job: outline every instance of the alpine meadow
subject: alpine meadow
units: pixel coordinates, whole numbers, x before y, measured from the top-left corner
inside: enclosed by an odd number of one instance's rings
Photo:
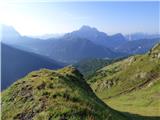
[[[84,1],[82,0],[74,1],[34,0],[23,1],[12,0],[14,1],[6,0],[0,3],[0,13],[1,65],[1,113],[0,115],[2,120],[160,120],[160,26],[159,17],[160,1],[124,1],[118,0],[110,1]]]

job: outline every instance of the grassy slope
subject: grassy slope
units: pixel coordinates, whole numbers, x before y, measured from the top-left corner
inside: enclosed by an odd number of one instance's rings
[[[85,81],[80,73],[75,69],[71,67],[67,67],[56,71],[44,69],[39,71],[32,72],[25,77],[17,81],[2,93],[2,120],[11,120],[15,119],[26,120],[32,120],[30,119],[37,120],[128,120],[125,116],[120,113],[113,110],[106,105],[99,99],[98,99],[89,86]]]
[[[89,79],[90,77],[91,76],[98,70],[104,67],[117,61],[119,61],[125,58],[113,59],[104,59],[97,58],[93,59],[86,59],[78,62],[72,65],[75,67],[83,74],[84,78]]]
[[[113,61],[114,60],[100,59],[86,59],[88,60],[83,60],[73,65],[75,67],[83,74],[85,78],[88,78],[93,74],[99,69],[107,65],[112,63]]]
[[[152,49],[148,54],[142,55],[133,56],[129,58],[111,65],[103,68],[95,73],[95,74],[89,81],[90,84],[93,89],[98,96],[103,100],[108,103],[114,108],[118,109],[119,110],[131,112],[149,116],[151,115],[156,116],[160,116],[160,111],[159,107],[160,103],[160,83],[159,85],[160,79],[160,58],[157,56],[160,56],[160,44],[159,46],[157,45],[156,47]]]
[[[107,104],[115,109],[125,112],[131,112],[135,114],[140,114],[146,116],[160,116],[160,83],[160,79],[156,81],[152,86],[148,87],[123,95],[110,99],[104,99],[104,100]]]

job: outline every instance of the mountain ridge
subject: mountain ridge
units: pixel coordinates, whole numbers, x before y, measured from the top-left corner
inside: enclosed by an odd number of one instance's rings
[[[128,120],[128,117],[118,112],[113,110],[106,105],[99,99],[96,96],[92,91],[92,90],[89,86],[85,81],[82,76],[75,68],[71,67],[67,67],[56,71],[44,69],[39,71],[35,71],[29,74],[25,77],[17,81],[10,87],[2,93],[2,120],[9,119],[7,120],[14,119],[28,120],[32,119],[37,120],[51,119],[64,120],[68,119],[77,120],[94,120],[98,119],[105,120]]]

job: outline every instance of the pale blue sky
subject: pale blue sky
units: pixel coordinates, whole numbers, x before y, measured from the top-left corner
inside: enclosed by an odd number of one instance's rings
[[[126,34],[131,33],[137,32],[154,33],[158,33],[160,25],[159,24],[159,18],[160,14],[159,12],[160,2],[126,2],[128,1],[121,2],[117,2],[112,2],[58,2],[60,3],[54,2],[24,3],[20,3],[4,4],[0,6],[1,8],[0,13],[1,23],[11,25],[23,35],[37,35],[49,33],[62,33],[69,32],[75,30],[79,28],[83,25],[87,25],[98,28],[101,31],[103,31],[109,34],[120,33]]]

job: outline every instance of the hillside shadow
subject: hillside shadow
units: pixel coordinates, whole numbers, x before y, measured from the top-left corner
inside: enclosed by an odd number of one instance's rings
[[[132,120],[160,120],[160,116],[144,116],[137,114],[135,114],[127,112],[120,112]]]

